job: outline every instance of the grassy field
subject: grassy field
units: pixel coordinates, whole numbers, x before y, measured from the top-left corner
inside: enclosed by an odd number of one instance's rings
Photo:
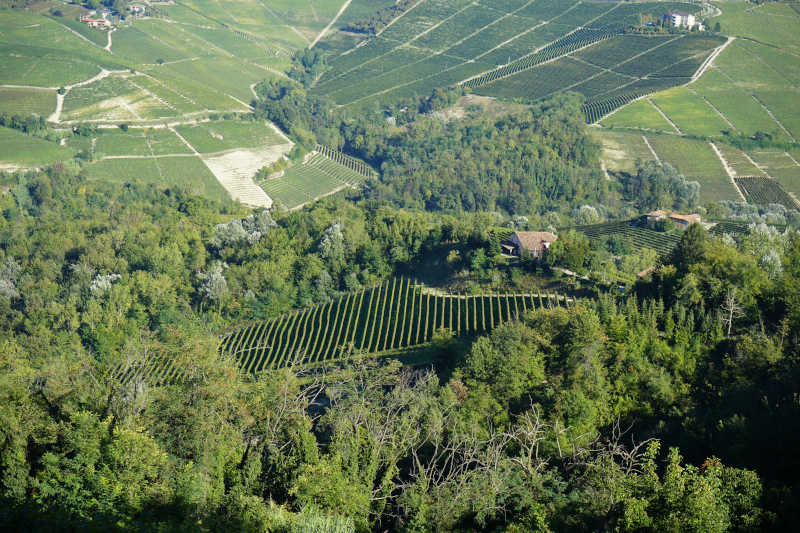
[[[697,94],[684,87],[680,87],[652,95],[652,100],[677,126],[684,134],[703,136],[719,136],[725,130],[731,130],[730,126]]]
[[[800,23],[800,16],[790,7],[780,3],[769,3],[759,6],[740,0],[715,2],[721,8],[723,15],[716,19],[721,23],[724,32],[731,35],[750,38],[771,45],[787,49],[796,52],[800,52],[800,35],[796,29]]]
[[[88,179],[100,180],[121,183],[133,182],[146,183],[153,183],[164,188],[176,186],[183,187],[191,193],[213,199],[220,200],[229,198],[228,194],[199,158],[192,156],[188,157],[170,157],[127,159],[108,159],[99,161],[87,167],[84,172]]]
[[[641,134],[628,132],[595,129],[593,132],[601,142],[603,149],[601,157],[608,170],[614,171],[635,172],[635,162],[640,159],[642,162],[654,159]]]
[[[56,92],[51,89],[34,89],[4,88],[0,87],[0,113],[7,113],[11,115],[17,114],[24,115],[36,114],[46,117],[50,115],[55,109],[56,105]]]
[[[262,122],[215,121],[193,125],[178,126],[176,129],[198,152],[206,154],[237,148],[253,148],[268,145],[284,144],[285,140],[281,137],[268,125]]]
[[[55,143],[29,136],[15,130],[0,127],[0,165],[20,166],[24,167],[37,166],[45,166],[58,161],[69,159],[74,155],[75,151],[68,147],[62,147]]]
[[[738,83],[724,73],[720,69],[715,67],[706,72],[692,87],[697,93],[703,96],[729,120],[740,134],[751,135],[758,131],[772,134],[777,139],[788,140],[788,136],[783,131],[778,124],[769,114],[753,97],[750,88],[758,85],[754,80],[750,82],[743,80]],[[720,57],[724,57],[727,62],[728,54],[735,54],[735,49],[730,51],[726,49]]]
[[[601,125],[618,128],[638,128],[669,132],[676,132],[668,122],[649,101],[643,99],[635,102],[623,108],[611,115],[601,121]]]
[[[671,135],[654,135],[648,134],[647,138],[661,160],[669,163],[674,166],[689,179],[698,181],[701,186],[701,201],[705,203],[721,200],[741,200],[725,171],[721,163],[711,147],[707,142],[694,140]]]

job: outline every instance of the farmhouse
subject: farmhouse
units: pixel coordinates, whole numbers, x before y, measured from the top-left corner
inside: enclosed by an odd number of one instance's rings
[[[675,27],[685,27],[690,29],[699,24],[698,23],[694,15],[681,11],[676,10],[669,13],[665,14],[664,18],[668,20]]]
[[[544,252],[558,237],[552,233],[546,232],[534,232],[527,231],[523,232],[516,232],[511,235],[508,241],[502,244],[502,248],[505,253],[518,256],[529,255],[537,258],[541,258]]]
[[[691,224],[701,222],[701,216],[698,214],[691,214],[685,215],[677,213],[668,213],[663,210],[656,210],[646,214],[646,216],[648,225],[651,225],[660,220],[668,219],[675,223],[678,228],[685,229]]]
[[[93,28],[100,29],[107,29],[111,27],[111,25],[109,21],[103,18],[94,18],[86,16],[80,18],[80,22],[84,23]]]

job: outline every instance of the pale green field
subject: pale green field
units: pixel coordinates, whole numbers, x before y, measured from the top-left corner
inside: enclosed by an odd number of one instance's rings
[[[704,203],[722,200],[736,200],[740,199],[721,163],[708,142],[690,139],[672,135],[653,135],[648,134],[647,138],[662,161],[670,163],[689,179],[698,181],[701,186],[701,201]]]
[[[722,143],[718,143],[717,146],[730,167],[733,169],[737,176],[744,176],[767,177],[766,173],[747,158],[743,152],[729,145]]]
[[[58,161],[69,159],[74,155],[75,151],[68,147],[63,147],[53,142],[30,136],[8,128],[0,127],[0,165],[13,165],[25,167],[40,166],[45,166]]]
[[[796,194],[800,194],[800,166],[790,157],[785,152],[767,151],[752,151],[748,155],[758,164],[766,167],[766,172],[771,176],[779,181],[787,190]]]
[[[683,86],[654,94],[652,100],[678,127],[685,134],[703,136],[720,136],[723,130],[729,130],[730,126],[699,96]]]
[[[725,34],[749,38],[780,47],[784,47],[800,53],[800,33],[797,28],[800,23],[800,16],[788,6],[772,2],[759,6],[739,0],[714,2],[723,11],[722,16],[711,19],[715,22],[719,21]]]
[[[602,145],[603,149],[601,156],[608,170],[613,171],[619,171],[633,173],[636,169],[636,160],[644,162],[653,159],[653,155],[645,143],[642,134],[633,132],[614,131],[606,129],[592,129]]]
[[[730,120],[740,133],[746,135],[752,135],[757,131],[769,133],[779,140],[789,140],[776,122],[753,97],[751,93],[744,83],[740,85],[733,82],[717,68],[712,68],[704,74],[702,78],[691,87],[705,97]],[[730,53],[727,49],[723,55]]]
[[[109,69],[125,68],[128,64],[124,59],[111,55],[96,44],[91,44],[71,31],[67,27],[44,16],[15,10],[2,10],[0,14],[0,83],[7,84],[55,87],[84,80],[98,73],[101,67]]]
[[[229,198],[228,194],[198,157],[162,157],[160,158],[134,159],[108,159],[97,162],[85,168],[84,173],[88,179],[108,181],[118,183],[136,182],[141,183],[153,183],[162,188],[177,187],[185,187],[190,193],[221,201]]]
[[[641,99],[619,110],[612,115],[602,120],[600,123],[605,126],[628,128],[637,128],[650,129],[658,131],[674,132],[673,128],[653,106],[645,99]]]
[[[56,92],[51,89],[32,89],[4,88],[0,87],[0,113],[27,115],[36,114],[46,117],[55,110],[56,104]]]
[[[276,134],[274,130],[262,122],[214,121],[193,125],[178,126],[176,130],[200,153],[212,153],[235,148],[252,148],[262,146],[271,146],[287,142]]]

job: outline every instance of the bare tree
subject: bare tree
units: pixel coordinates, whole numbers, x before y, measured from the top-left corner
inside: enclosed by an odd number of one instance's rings
[[[728,289],[720,307],[721,321],[723,325],[727,330],[725,335],[730,336],[733,324],[735,320],[744,316],[744,311],[737,295],[737,288],[733,287]]]

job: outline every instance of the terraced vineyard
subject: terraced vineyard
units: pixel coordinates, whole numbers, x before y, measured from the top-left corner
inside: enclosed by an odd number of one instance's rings
[[[557,294],[497,294],[474,296],[468,295],[438,294],[406,279],[395,278],[377,287],[354,292],[330,302],[287,314],[237,330],[222,339],[220,349],[222,354],[234,357],[242,371],[252,373],[296,363],[313,364],[345,358],[357,353],[389,353],[430,342],[436,330],[447,329],[459,334],[486,332],[504,322],[514,319],[527,310],[546,307],[571,305],[571,300]]]
[[[642,219],[636,219],[610,222],[598,224],[574,227],[575,230],[584,233],[588,238],[593,238],[611,235],[620,235],[630,242],[634,248],[650,248],[654,250],[661,256],[668,254],[680,240],[680,236],[656,231],[635,225]]]
[[[760,205],[764,205],[772,203],[780,204],[789,209],[798,209],[798,204],[783,188],[778,181],[767,177],[740,177],[735,179],[737,185],[742,191],[749,202]]]
[[[330,68],[311,90],[325,95],[344,106],[371,106],[376,101],[392,101],[413,96],[427,96],[434,88],[463,85],[482,95],[533,100],[567,89],[582,93],[589,101],[585,114],[594,119],[641,95],[686,83],[705,59],[725,39],[702,34],[648,36],[623,33],[625,29],[654,20],[673,8],[696,13],[700,7],[694,4],[669,2],[628,4],[611,2],[570,2],[566,0],[519,0],[485,3],[462,0],[425,0],[415,4],[374,35],[355,40],[352,35],[332,35],[320,42],[320,48],[327,51]]]
[[[307,203],[346,188],[356,188],[362,185],[366,179],[375,175],[374,171],[361,161],[326,147],[319,145],[316,152],[311,153],[306,160],[287,169],[281,177],[263,180],[259,184],[272,199],[279,201],[290,210],[301,207]]]

